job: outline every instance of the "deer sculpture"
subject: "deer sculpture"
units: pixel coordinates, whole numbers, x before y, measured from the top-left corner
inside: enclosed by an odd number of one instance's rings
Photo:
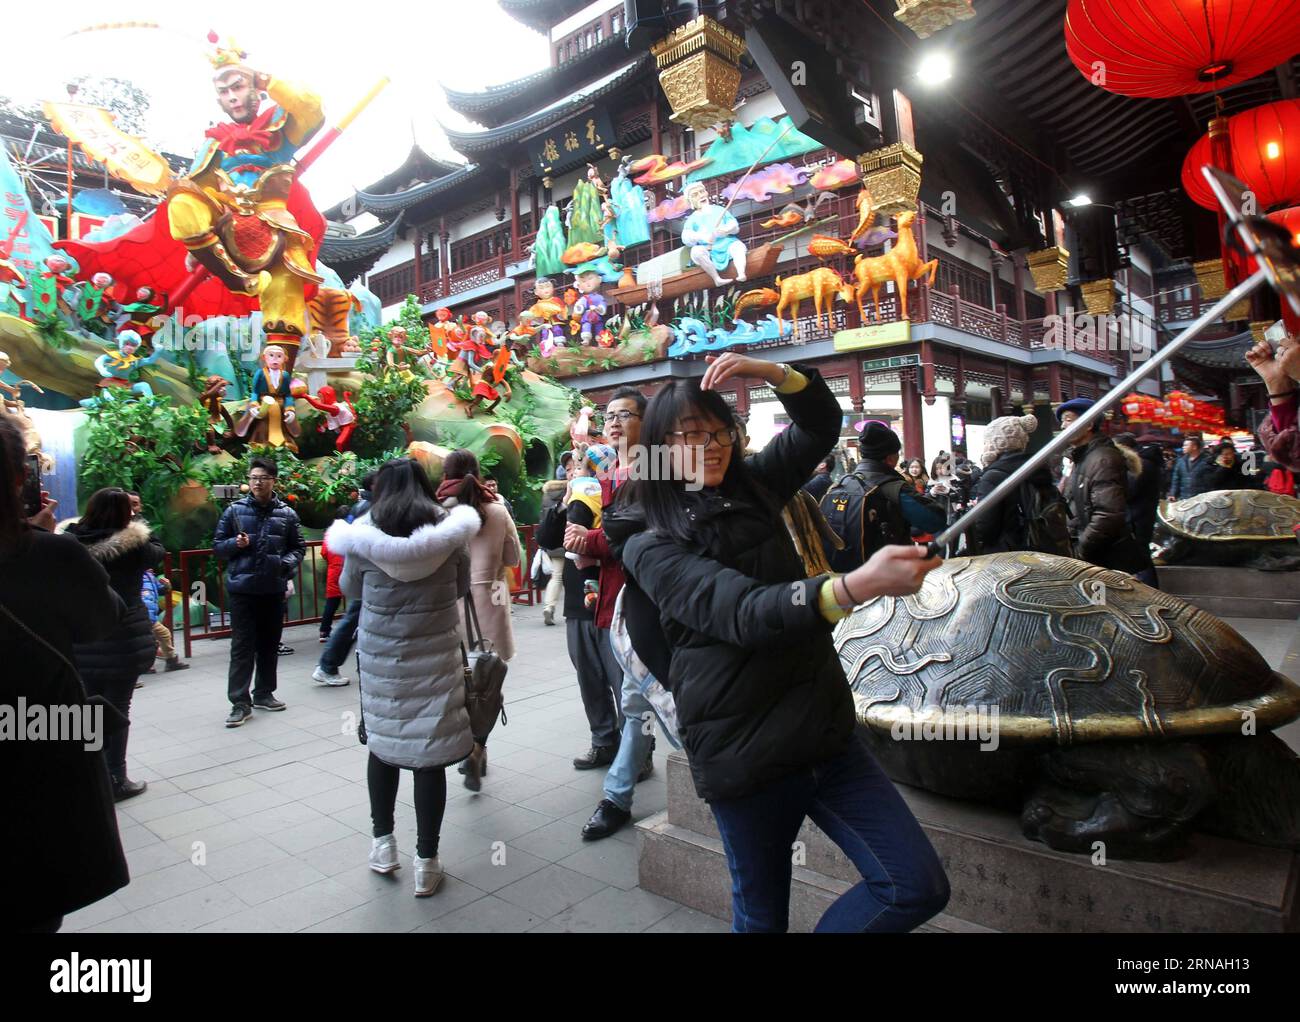
[[[928,275],[928,284],[933,287],[938,267],[937,258],[924,263],[920,260],[913,230],[916,213],[907,210],[897,217],[897,240],[893,248],[881,256],[869,257],[857,254],[854,264],[853,275],[860,318],[865,322],[863,299],[869,291],[874,301],[877,323],[881,319],[879,293],[883,284],[891,281],[895,284],[899,297],[901,320],[909,320],[908,295],[908,283]],[[852,245],[835,238],[817,234],[809,250],[821,258],[856,253]],[[865,214],[859,225],[860,230],[870,222]]]
[[[853,283],[845,281],[837,271],[826,267],[821,267],[811,271],[783,279],[779,276],[775,282],[777,290],[766,288],[749,291],[738,297],[734,311],[735,320],[750,307],[777,305],[778,328],[783,332],[783,316],[792,306],[795,338],[799,338],[799,313],[802,301],[808,298],[813,298],[818,327],[824,312],[829,333],[833,328],[831,314],[836,297],[848,303],[855,299],[856,291]]]

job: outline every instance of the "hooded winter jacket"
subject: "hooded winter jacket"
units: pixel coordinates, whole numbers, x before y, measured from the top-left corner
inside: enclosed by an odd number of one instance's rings
[[[1079,558],[1102,567],[1135,573],[1152,567],[1149,549],[1137,540],[1128,523],[1127,481],[1127,464],[1113,442],[1106,436],[1095,436],[1092,440],[1073,449],[1071,455],[1074,467],[1067,484],[1066,498],[1070,506],[1070,529]]]
[[[980,554],[1029,550],[1028,526],[1019,491],[1005,496],[999,509],[987,513],[971,526],[971,540]],[[977,500],[985,498],[1029,459],[1030,453],[1023,451],[1003,451],[986,467],[971,492]],[[1029,476],[1025,483],[1047,493],[1053,486],[1050,468],[1043,466]]]
[[[708,801],[741,797],[796,771],[832,759],[843,751],[855,727],[851,694],[831,637],[832,627],[819,611],[819,593],[826,575],[810,579],[779,514],[838,440],[842,416],[838,403],[816,370],[795,366],[809,381],[796,393],[779,394],[793,423],[745,463],[760,492],[748,494],[716,489],[681,493],[681,514],[690,521],[696,540],[689,547],[647,529],[639,507],[620,503],[608,511],[604,527],[634,584],[657,609],[668,656],[645,640],[632,609],[625,603],[631,642],[646,664],[674,695],[679,727],[697,793]]]
[[[119,531],[86,529],[78,522],[66,523],[66,532],[76,538],[108,573],[110,586],[126,606],[126,612],[117,629],[107,638],[88,643],[79,643],[74,648],[76,666],[83,680],[92,687],[98,682],[127,677],[135,678],[149,669],[155,659],[156,645],[149,616],[142,599],[141,590],[144,572],[157,566],[165,554],[162,544],[152,537],[148,525],[136,519]]]
[[[300,533],[298,515],[276,496],[264,504],[249,496],[232,504],[223,512],[215,531],[213,548],[217,556],[227,563],[226,589],[231,593],[257,595],[284,594],[289,581],[302,561],[305,549]],[[242,550],[236,543],[240,532],[247,533],[250,543]]]
[[[339,584],[346,598],[362,600],[357,639],[360,670],[361,704],[369,751],[386,764],[414,769],[443,766],[465,759],[474,744],[467,711],[461,646],[464,636],[462,597],[470,590],[469,542],[480,530],[480,516],[470,507],[455,507],[438,523],[423,526],[407,537],[387,535],[373,524],[368,514],[353,523],[335,522],[325,536],[332,550],[346,558]]]

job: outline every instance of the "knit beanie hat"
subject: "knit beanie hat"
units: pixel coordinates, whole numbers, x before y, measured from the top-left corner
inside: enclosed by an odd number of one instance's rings
[[[1005,416],[995,419],[985,428],[981,461],[984,467],[989,467],[1001,453],[1024,451],[1027,446],[1030,437],[1037,428],[1039,420],[1033,415]]]
[[[882,423],[874,420],[868,422],[860,434],[859,450],[862,458],[881,462],[890,455],[901,450],[901,441],[896,432]]]

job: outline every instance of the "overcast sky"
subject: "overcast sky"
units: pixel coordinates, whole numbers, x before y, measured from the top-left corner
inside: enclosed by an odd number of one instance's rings
[[[325,208],[379,178],[400,163],[416,140],[430,153],[461,160],[448,146],[438,123],[462,129],[473,126],[447,108],[439,84],[470,91],[524,76],[550,65],[548,38],[508,18],[493,0],[361,0],[290,4],[268,1],[205,6],[210,13],[196,13],[173,0],[63,0],[48,7],[31,2],[12,6],[7,16],[5,58],[0,63],[0,93],[21,100],[66,98],[65,81],[82,73],[129,78],[151,95],[149,134],[180,155],[191,155],[209,124],[221,116],[212,93],[211,70],[203,56],[208,29],[234,37],[256,69],[305,82],[323,96],[327,121],[334,123],[383,75],[393,82],[303,179],[319,208]],[[125,22],[153,22],[163,29],[115,29],[73,33],[76,28]],[[619,0],[595,0],[593,12],[616,5]],[[56,38],[53,25],[75,34]],[[582,12],[570,21],[580,23],[590,15]]]

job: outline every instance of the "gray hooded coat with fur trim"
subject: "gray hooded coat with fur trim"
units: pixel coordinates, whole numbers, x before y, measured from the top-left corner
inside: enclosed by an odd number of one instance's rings
[[[330,549],[346,559],[339,586],[348,599],[362,599],[357,639],[360,670],[361,704],[369,751],[384,763],[413,769],[443,766],[465,759],[474,744],[466,708],[461,644],[464,632],[460,598],[469,590],[469,542],[480,530],[480,518],[471,507],[455,508],[441,522],[419,528],[409,537],[390,536],[375,527],[367,515],[353,523],[336,522],[325,535]]]

